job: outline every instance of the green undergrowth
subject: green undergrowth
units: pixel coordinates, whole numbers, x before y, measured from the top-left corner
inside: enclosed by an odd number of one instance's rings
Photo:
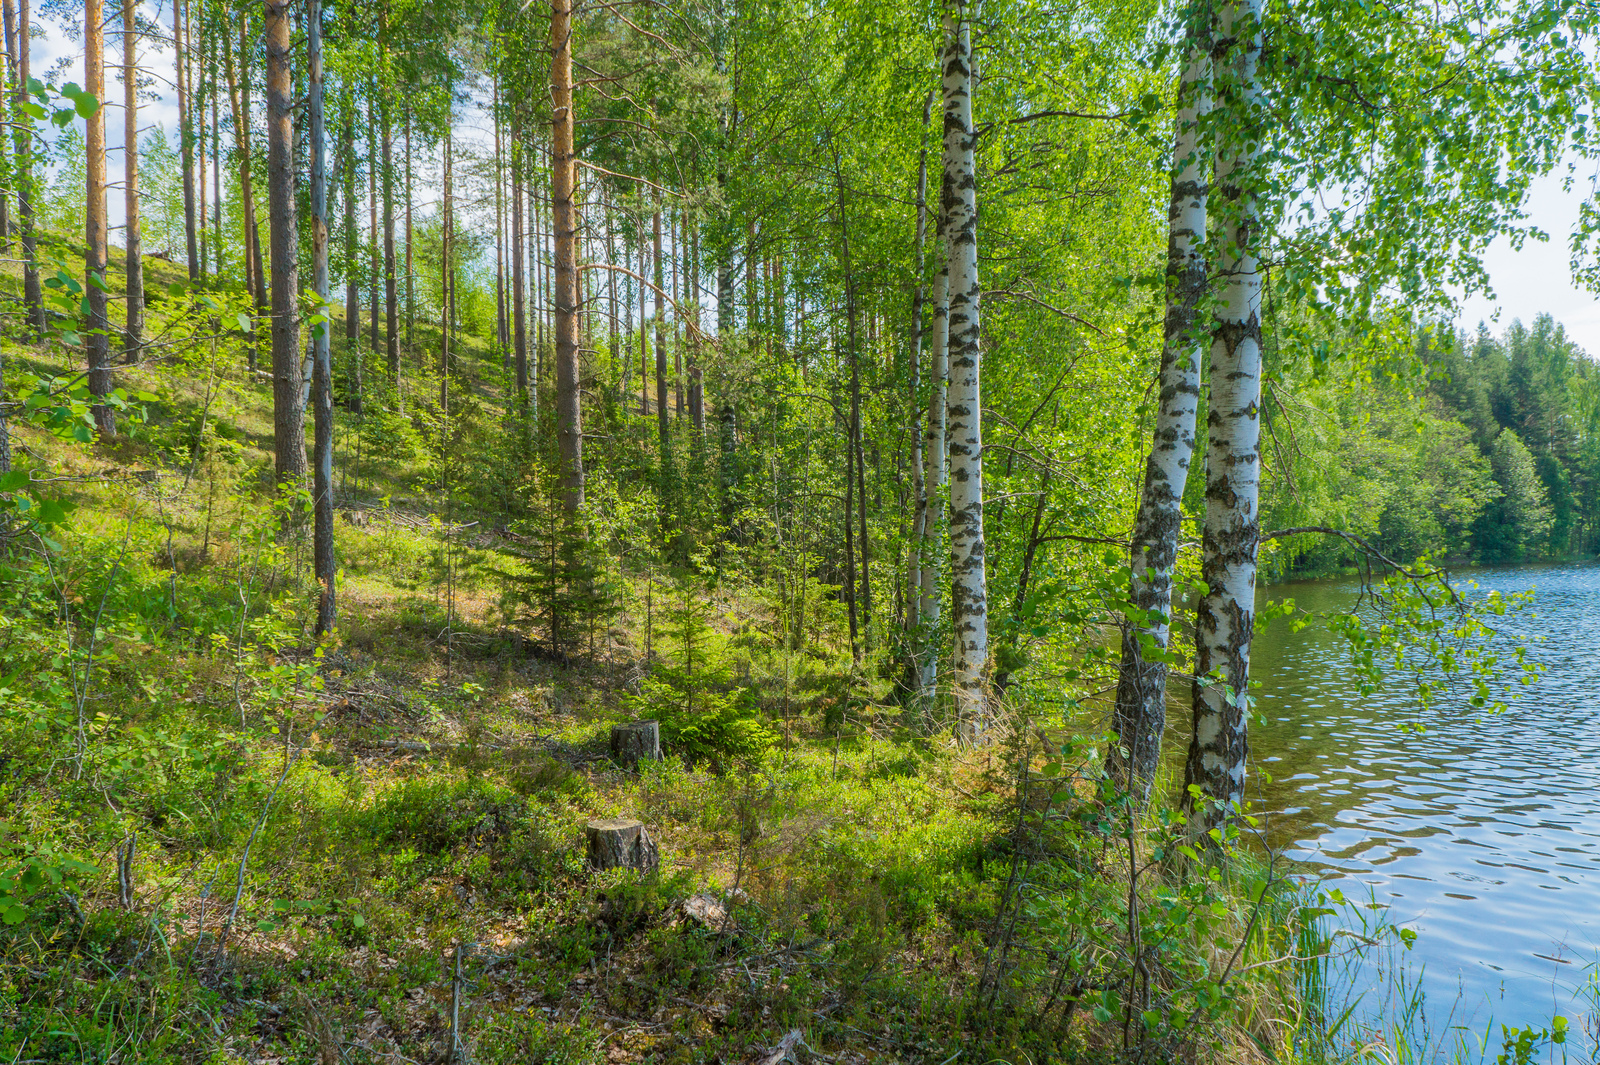
[[[619,619],[608,658],[562,665],[538,659],[504,632],[492,603],[440,640],[441,604],[425,593],[429,533],[404,526],[340,530],[351,570],[348,640],[312,644],[300,547],[278,536],[270,507],[243,515],[204,566],[166,568],[168,552],[196,552],[197,513],[158,512],[136,493],[110,484],[85,497],[48,567],[17,554],[4,569],[5,770],[0,806],[7,863],[34,862],[34,878],[5,887],[0,1055],[39,1061],[151,1061],[440,1059],[447,1031],[457,946],[463,948],[460,1032],[478,1061],[716,1060],[751,1055],[798,1026],[816,1052],[857,1059],[944,1061],[957,1051],[1012,1060],[1105,1060],[1123,1053],[1126,889],[1114,819],[1085,791],[1089,764],[1045,766],[1043,749],[1022,756],[1057,795],[1019,809],[1014,746],[967,753],[903,726],[900,711],[849,680],[848,652],[832,643],[801,664],[739,654],[720,622],[701,635],[732,661],[694,677],[662,669],[659,689],[637,682],[638,619]],[[1172,987],[1142,990],[1133,1045],[1221,1060],[1241,1045],[1265,1061],[1297,1045],[1272,1034],[1296,986],[1282,966],[1219,982],[1231,943],[1250,961],[1273,957],[1297,923],[1298,895],[1257,878],[1144,890],[1145,921],[1165,920],[1155,952]],[[731,701],[750,728],[733,742],[679,732],[666,760],[629,773],[605,757],[609,725],[649,709],[652,698],[687,721]],[[664,856],[658,874],[590,873],[584,865],[584,823],[597,815],[643,819]],[[727,900],[728,926],[701,928],[675,908],[701,890]],[[130,894],[118,897],[118,851],[134,840]]]
[[[270,489],[270,393],[245,371],[241,336],[185,348],[186,374],[119,369],[120,381],[149,395],[115,440],[86,445],[19,425],[17,462],[71,514],[49,527],[14,529],[0,567],[0,1060],[40,1062],[443,1061],[453,1030],[474,1062],[749,1061],[798,1027],[818,1061],[1269,1061],[1338,1059],[1302,964],[1322,951],[1317,895],[1242,853],[1218,870],[1181,855],[1183,826],[1166,812],[1131,817],[1101,778],[1098,736],[1009,705],[986,746],[960,749],[896,701],[887,650],[853,662],[842,603],[811,569],[678,542],[646,551],[618,526],[598,530],[603,550],[582,554],[547,532],[539,481],[506,474],[539,459],[506,446],[493,362],[468,352],[461,417],[441,430],[419,398],[437,385],[419,368],[405,392],[338,415],[343,435],[335,532],[341,567],[339,632],[316,642],[305,498]],[[585,823],[618,815],[642,820],[661,852],[659,871],[590,871],[585,860]],[[608,758],[610,726],[636,717],[660,720],[667,758],[631,771]],[[517,519],[489,510],[489,487],[455,481],[462,453],[515,485]],[[591,487],[607,513],[639,507],[623,478]],[[44,374],[69,372],[38,349],[10,350],[6,365]],[[697,894],[726,911],[713,921],[684,912]],[[690,463],[678,492],[707,472]]]

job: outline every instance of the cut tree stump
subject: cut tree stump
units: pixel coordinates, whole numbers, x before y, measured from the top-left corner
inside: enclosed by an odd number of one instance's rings
[[[634,768],[641,759],[661,760],[659,722],[655,720],[641,720],[612,726],[610,738],[612,758],[620,764]]]
[[[588,822],[586,828],[588,844],[588,865],[594,870],[625,868],[646,872],[653,871],[659,867],[659,850],[641,822],[629,819],[596,819]]]

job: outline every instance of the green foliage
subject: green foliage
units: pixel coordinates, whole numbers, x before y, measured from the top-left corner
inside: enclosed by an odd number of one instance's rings
[[[1495,479],[1501,490],[1500,498],[1481,515],[1478,538],[1479,550],[1484,558],[1491,561],[1518,561],[1530,555],[1536,555],[1545,547],[1554,522],[1545,485],[1540,477],[1532,454],[1512,430],[1504,428],[1496,438],[1490,455]]]
[[[66,855],[59,855],[47,844],[28,841],[16,842],[0,840],[0,921],[7,925],[18,925],[28,917],[30,910],[40,898],[58,890],[69,880],[96,874],[100,871],[91,864]],[[11,834],[7,826],[0,826],[0,831]]]
[[[569,516],[561,502],[554,467],[540,464],[529,483],[521,504],[525,517],[513,524],[507,555],[522,562],[521,568],[496,570],[502,584],[501,608],[511,623],[545,633],[547,652],[561,657],[580,650],[587,642],[592,649],[597,629],[607,626],[620,608],[620,587],[615,563],[584,517]]]
[[[715,586],[703,578],[690,576],[677,578],[664,608],[658,644],[665,652],[641,682],[639,694],[629,697],[626,704],[636,717],[659,719],[664,747],[694,760],[727,758],[741,763],[757,760],[776,742],[777,736],[763,720],[750,689],[736,683],[725,637],[713,630],[709,622],[715,615]]]

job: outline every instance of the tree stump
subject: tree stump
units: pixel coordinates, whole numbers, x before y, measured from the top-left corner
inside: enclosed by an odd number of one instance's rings
[[[659,732],[659,722],[655,720],[642,720],[612,726],[610,738],[611,755],[615,761],[630,768],[636,767],[641,759],[660,760],[661,754]]]
[[[587,823],[588,863],[592,870],[626,868],[646,872],[653,871],[659,867],[659,850],[641,822],[634,819],[594,819]]]

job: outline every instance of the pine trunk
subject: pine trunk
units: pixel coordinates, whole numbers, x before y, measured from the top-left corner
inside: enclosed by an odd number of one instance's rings
[[[408,355],[415,357],[414,336],[415,303],[414,298],[412,194],[413,190],[413,177],[411,147],[411,114],[409,108],[405,112],[404,132],[405,146],[405,233],[406,321],[406,345]]]
[[[264,0],[266,69],[270,251],[271,261],[272,366],[274,389],[275,472],[279,484],[300,482],[305,474],[303,387],[298,349],[298,238],[293,161],[290,0]]]
[[[931,91],[925,99],[922,127],[923,138],[919,159],[915,199],[916,217],[913,266],[915,277],[908,333],[908,426],[910,445],[909,465],[912,477],[911,500],[913,514],[907,559],[904,627],[914,673],[925,637],[921,629],[918,602],[921,587],[922,545],[925,534],[928,503],[924,476],[920,401],[925,291],[925,253],[927,222],[927,128],[931,119],[933,96]]]
[[[359,254],[356,203],[355,97],[347,82],[343,91],[344,113],[344,229],[345,323],[346,353],[351,362],[351,373],[359,382],[360,344],[360,319],[361,309],[358,258]],[[359,412],[361,408],[361,394],[358,386],[351,393],[349,404],[351,411]]]
[[[254,297],[254,313],[259,318],[267,313],[264,291],[265,280],[260,259],[253,195],[249,138],[248,59],[248,12],[241,9],[239,27],[239,69],[236,74],[232,48],[224,49],[225,76],[228,82],[230,106],[233,120],[241,192],[242,240],[245,264],[246,286]],[[248,348],[248,363],[251,370],[255,369],[258,358],[255,334],[252,330]]]
[[[386,91],[380,97],[382,156],[383,236],[383,267],[385,326],[386,330],[385,347],[388,369],[398,397],[401,391],[399,337],[398,296],[397,289],[393,165],[392,160],[392,104]],[[379,36],[384,71],[388,69],[386,10],[379,8]]]
[[[929,391],[924,446],[924,487],[926,506],[919,545],[921,585],[918,610],[921,639],[919,674],[920,700],[926,713],[931,710],[936,695],[939,655],[935,636],[943,613],[940,585],[945,496],[948,484],[948,456],[946,445],[948,374],[948,257],[944,252],[944,221],[941,207],[936,225],[935,256],[939,268],[934,278],[931,295],[929,366]]]
[[[85,0],[85,90],[103,104],[87,119],[86,150],[86,192],[85,301],[88,312],[84,330],[90,393],[100,401],[94,405],[94,420],[103,439],[117,435],[113,409],[103,401],[112,392],[112,378],[106,273],[108,252],[107,231],[104,68],[101,0]]]
[[[527,235],[525,230],[524,191],[522,167],[523,147],[520,141],[520,125],[517,113],[513,111],[511,153],[511,290],[514,354],[518,397],[525,408],[529,397],[529,380],[526,279],[525,270]]]
[[[507,307],[505,250],[507,223],[507,214],[504,191],[504,178],[502,124],[502,111],[500,99],[500,81],[498,75],[493,78],[493,92],[492,111],[494,130],[495,248],[496,342],[503,370],[509,366],[510,329]]]
[[[443,186],[441,260],[441,289],[440,402],[441,411],[448,413],[451,360],[451,327],[453,323],[452,308],[454,273],[451,258],[453,253],[452,182],[452,131],[447,120],[443,149]]]
[[[321,585],[316,632],[319,636],[332,630],[336,616],[332,486],[333,418],[331,375],[331,309],[328,305],[328,254],[327,193],[321,0],[308,0],[307,39],[308,95],[313,243],[313,286],[322,322],[312,325],[314,422],[314,572]]]
[[[649,295],[645,279],[649,274],[649,244],[643,233],[643,221],[642,216],[639,220],[640,237],[639,262],[639,320],[641,399],[640,414],[647,417],[650,412],[649,398],[650,392],[650,358],[647,313]]]
[[[552,100],[551,196],[554,237],[554,308],[556,377],[555,416],[561,467],[560,481],[564,508],[569,516],[576,515],[582,507],[584,487],[578,334],[579,282],[577,267],[577,221],[574,200],[576,177],[573,101],[572,0],[551,0]]]
[[[382,246],[379,234],[378,177],[380,150],[377,143],[378,127],[375,111],[378,88],[374,78],[368,78],[369,93],[366,108],[368,160],[369,241],[368,246],[369,348],[374,356],[382,356],[379,323],[381,314],[380,303],[382,268]]]
[[[19,218],[21,233],[26,320],[37,335],[42,335],[46,327],[35,235],[32,133],[33,125],[31,117],[22,113],[14,130],[16,153],[16,176]],[[31,77],[30,0],[18,0],[15,36],[8,46],[14,48],[19,85],[26,87]],[[13,36],[9,17],[11,8],[8,0],[5,8],[7,36]]]
[[[661,467],[664,472],[670,464],[670,429],[668,405],[667,353],[665,332],[664,265],[662,254],[662,231],[659,189],[655,192],[656,201],[652,224],[654,279],[656,295],[655,347],[655,367],[657,414]]]
[[[1130,621],[1124,630],[1113,724],[1119,739],[1107,756],[1113,775],[1141,801],[1146,798],[1158,767],[1165,720],[1173,572],[1181,536],[1181,506],[1194,449],[1203,339],[1199,315],[1207,290],[1205,252],[1208,186],[1198,127],[1210,106],[1208,4],[1197,4],[1188,31],[1188,53],[1181,81],[1170,189],[1166,287],[1165,337],[1159,383],[1159,404],[1130,551],[1130,602],[1145,613],[1143,621]]]
[[[988,723],[984,674],[988,653],[986,584],[984,543],[980,363],[980,334],[975,155],[977,137],[972,118],[970,23],[965,9],[945,18],[949,37],[944,66],[944,197],[945,235],[949,264],[948,299],[950,536],[952,575],[951,617],[954,639],[953,669],[958,733],[970,741],[979,737]]]
[[[138,362],[143,340],[144,316],[144,286],[139,209],[138,82],[136,0],[123,0],[124,152],[124,185],[126,261],[125,268],[125,324],[124,337],[125,361],[130,364]]]
[[[1230,101],[1217,126],[1216,207],[1220,215],[1217,269],[1221,290],[1212,343],[1209,377],[1207,476],[1201,575],[1208,588],[1197,608],[1193,730],[1185,771],[1185,795],[1193,785],[1207,802],[1190,823],[1199,832],[1229,817],[1243,797],[1247,743],[1249,656],[1255,613],[1256,556],[1260,538],[1259,509],[1262,280],[1258,260],[1260,234],[1255,172],[1258,147],[1254,112],[1261,100],[1255,73],[1262,46],[1262,0],[1231,0],[1222,6],[1218,27],[1218,77],[1227,88],[1216,96]]]
[[[200,265],[196,228],[194,170],[194,134],[191,118],[192,101],[188,81],[188,53],[185,29],[186,20],[184,0],[173,0],[174,43],[175,47],[175,84],[179,116],[180,154],[184,208],[185,236],[188,272],[191,281],[199,281]]]

